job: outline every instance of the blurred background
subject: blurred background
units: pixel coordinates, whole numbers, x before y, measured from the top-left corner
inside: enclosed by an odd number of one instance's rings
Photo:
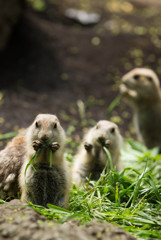
[[[119,95],[119,89],[120,79],[123,74],[135,67],[148,67],[154,69],[160,78],[161,72],[161,0],[155,0],[75,0],[0,0],[0,134],[16,131],[20,128],[26,127],[32,123],[35,116],[39,113],[52,113],[57,115],[60,119],[62,124],[66,130],[72,146],[79,141],[83,131],[100,119],[107,119],[116,122],[119,126],[123,135],[127,137],[135,135],[132,123],[131,110],[120,100],[115,98]],[[111,111],[109,106],[113,100],[119,104]],[[2,148],[5,141],[0,142]]]

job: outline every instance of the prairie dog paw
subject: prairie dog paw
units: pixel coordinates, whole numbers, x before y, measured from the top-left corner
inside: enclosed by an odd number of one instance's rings
[[[93,145],[89,143],[85,142],[84,145],[85,150],[90,151],[93,147]]]
[[[128,92],[128,88],[124,85],[126,84],[121,84],[120,86],[120,90],[121,94],[126,94]]]
[[[60,146],[58,142],[54,142],[49,146],[51,146],[51,150],[54,152],[58,150],[60,147]]]
[[[104,145],[107,149],[108,147],[109,149],[111,142],[110,140],[106,140]]]
[[[35,140],[34,142],[33,140],[33,145],[32,145],[35,151],[37,151],[40,147],[41,149],[42,144],[39,140]]]

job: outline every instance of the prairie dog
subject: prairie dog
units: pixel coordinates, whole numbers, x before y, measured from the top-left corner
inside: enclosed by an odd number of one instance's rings
[[[20,192],[20,189],[18,183],[18,178],[20,170],[21,167],[23,162],[26,151],[25,147],[26,145],[26,138],[20,133],[17,137],[13,138],[7,145],[4,150],[3,149],[0,153],[0,199],[4,199],[5,200],[9,197],[16,197],[18,192]]]
[[[121,80],[120,91],[124,98],[127,103],[133,107],[134,111],[134,124],[136,131],[137,136],[139,140],[145,143],[148,148],[152,148],[157,146],[161,148],[161,98],[160,83],[158,78],[156,74],[152,70],[144,68],[136,68],[124,75]]]
[[[106,146],[109,150],[110,151],[113,162],[114,167],[116,167],[118,171],[120,168],[120,150],[122,139],[122,138],[119,132],[118,126],[114,123],[109,121],[104,120],[100,120],[94,127],[89,130],[85,136],[78,152],[74,160],[72,171],[72,175],[73,181],[77,186],[81,183],[84,184],[91,173],[91,180],[98,180],[100,176],[101,173],[106,165],[107,161],[108,161],[107,156],[102,146]],[[110,167],[109,164],[108,167]]]
[[[19,178],[19,184],[22,192],[21,199],[22,202],[26,202],[30,201],[35,204],[41,205],[46,207],[47,203],[50,203],[58,206],[68,208],[69,188],[70,183],[69,174],[66,163],[64,159],[64,151],[66,136],[65,138],[65,133],[59,122],[58,118],[54,115],[46,114],[39,114],[34,121],[32,125],[28,128],[26,136],[27,148],[26,154]],[[40,147],[40,150],[35,160],[32,164],[36,170],[36,173],[30,164],[28,168],[25,175],[26,166],[29,162],[33,155]],[[50,167],[50,149],[47,147],[41,147],[45,143],[50,140],[50,147],[52,151],[52,167]]]

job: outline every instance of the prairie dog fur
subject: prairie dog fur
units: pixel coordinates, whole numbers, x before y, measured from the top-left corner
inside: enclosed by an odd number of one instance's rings
[[[134,124],[137,136],[139,140],[145,143],[148,148],[152,148],[157,146],[161,148],[161,98],[160,83],[158,78],[156,74],[152,70],[144,68],[136,68],[124,75],[121,80],[120,91],[124,98],[127,103],[133,107],[134,111]]]
[[[0,153],[0,199],[4,199],[5,200],[9,197],[16,197],[18,192],[20,192],[20,189],[18,183],[18,178],[21,167],[23,163],[24,158],[26,151],[25,147],[26,145],[26,138],[21,133],[16,137],[14,137]]]
[[[120,150],[122,139],[122,138],[119,132],[118,126],[114,123],[109,121],[104,120],[100,120],[94,127],[89,130],[85,136],[78,152],[74,160],[72,171],[72,175],[73,181],[77,186],[81,183],[84,184],[91,173],[91,180],[98,180],[100,176],[101,173],[106,165],[107,161],[107,156],[102,146],[106,146],[109,150],[110,151],[113,162],[114,167],[116,167],[118,171],[120,168]]]
[[[41,205],[46,207],[47,203],[50,203],[58,206],[68,208],[69,188],[70,183],[69,174],[66,163],[64,159],[64,151],[66,136],[65,138],[65,133],[59,122],[58,118],[54,115],[48,114],[39,114],[34,121],[32,125],[28,128],[26,136],[27,148],[26,154],[19,178],[19,184],[22,192],[21,199],[22,202],[26,202],[30,201],[35,204]],[[40,150],[35,160],[32,164],[36,170],[36,173],[30,164],[28,168],[25,175],[26,166],[29,162],[33,155],[40,147]],[[52,167],[50,167],[50,152],[49,148],[41,148],[42,144],[48,142],[46,141],[50,141],[50,147],[52,151]]]

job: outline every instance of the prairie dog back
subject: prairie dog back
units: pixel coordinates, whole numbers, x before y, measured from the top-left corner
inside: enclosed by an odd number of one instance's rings
[[[118,126],[114,123],[109,121],[103,120],[101,120],[92,128],[88,131],[83,140],[79,150],[74,160],[72,171],[73,182],[78,186],[81,180],[82,184],[84,184],[91,173],[91,180],[98,180],[100,176],[101,173],[106,165],[107,161],[107,156],[103,148],[103,146],[107,147],[111,154],[111,155],[113,162],[114,168],[115,166],[118,171],[120,168],[120,150],[122,142],[122,138],[119,131]]]

